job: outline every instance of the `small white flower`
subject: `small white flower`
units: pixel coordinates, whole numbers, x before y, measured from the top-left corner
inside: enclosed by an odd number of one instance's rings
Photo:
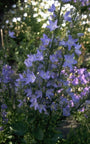
[[[39,22],[41,22],[41,19],[39,18],[36,20]]]
[[[12,22],[17,22],[17,20],[18,19],[14,18],[13,17]]]
[[[25,5],[25,8],[29,7],[27,6],[29,5]]]
[[[20,7],[20,10],[23,10],[23,7]]]
[[[46,28],[47,24],[45,22],[42,26],[42,28]]]
[[[28,0],[24,0],[24,2],[28,2]]]
[[[6,24],[10,23],[9,22],[9,20],[6,20]]]
[[[36,13],[32,15],[34,16],[32,17],[37,17],[39,15]]]
[[[37,11],[37,8],[35,6],[34,11]]]
[[[23,16],[26,17],[27,17],[27,13],[24,13]]]
[[[82,24],[86,24],[85,20],[84,22],[83,20]]]
[[[86,19],[87,17],[87,15],[82,15],[83,19]]]
[[[86,29],[89,31],[87,32],[90,32],[90,28]]]
[[[17,17],[17,21],[21,21],[21,18],[19,17]]]
[[[34,5],[35,7],[36,3],[37,2],[32,1],[32,5]]]
[[[15,4],[11,6],[13,7],[11,8],[16,8],[16,4]]]
[[[63,22],[62,27],[65,27],[67,25],[64,23]]]
[[[43,2],[39,5],[42,7],[46,6],[45,5]]]

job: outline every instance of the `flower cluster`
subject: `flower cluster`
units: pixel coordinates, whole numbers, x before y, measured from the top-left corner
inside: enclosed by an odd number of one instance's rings
[[[66,95],[68,95],[72,98],[70,98],[71,100],[69,101],[72,101],[72,106],[75,107],[73,106],[77,107],[81,104],[79,103],[83,100],[81,99],[85,100],[88,95],[90,91],[90,85],[89,87],[90,79],[90,72],[86,72],[88,71],[84,68],[77,69],[79,68],[75,67],[73,69],[68,72],[67,69],[65,72],[65,70],[61,72],[67,77],[67,78],[69,89],[65,90],[69,93]]]
[[[79,56],[81,53],[80,49],[81,45],[79,45],[78,40],[79,39],[73,39],[71,35],[68,36],[68,40],[67,41],[61,40],[59,41],[59,45],[63,48],[59,49],[53,47],[57,47],[57,45],[58,37],[52,36],[50,38],[45,34],[43,34],[43,38],[40,39],[42,43],[38,49],[36,54],[34,54],[26,55],[29,57],[25,60],[26,70],[23,74],[20,74],[20,78],[16,80],[16,86],[20,87],[18,86],[21,84],[25,94],[26,95],[29,102],[30,108],[34,107],[33,108],[41,113],[44,112],[48,115],[50,111],[54,110],[61,109],[64,116],[69,116],[72,107],[77,107],[77,105],[80,105],[80,100],[83,99],[84,94],[80,94],[83,92],[87,97],[90,87],[87,86],[85,88],[84,85],[88,85],[89,81],[88,78],[90,79],[88,72],[82,73],[83,69],[78,69],[73,67],[77,62],[75,59],[75,55]],[[56,29],[59,29],[58,20],[56,19],[51,19],[53,20],[49,20],[49,24],[47,27],[50,31],[51,34],[53,30],[53,34],[55,33]],[[77,91],[77,86],[75,91],[73,90],[77,85],[82,87],[79,88],[83,88],[83,90],[81,93]],[[53,12],[53,16],[55,13],[55,7],[53,4],[49,11]],[[71,19],[68,16],[69,13],[65,15],[65,19],[70,21],[71,23]],[[72,75],[69,74],[73,73],[72,74]]]
[[[14,72],[11,68],[12,67],[8,65],[4,65],[2,69],[2,73],[0,75],[1,75],[0,78],[1,76],[0,81],[1,82],[6,84],[12,81],[12,78],[11,77]]]

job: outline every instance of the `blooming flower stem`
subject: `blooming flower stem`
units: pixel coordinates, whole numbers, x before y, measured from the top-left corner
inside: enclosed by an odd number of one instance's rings
[[[52,54],[54,49],[53,50],[53,46],[55,38],[55,34],[58,29],[58,28],[54,30],[53,33],[53,37],[50,48],[51,49],[48,54],[48,61],[49,59],[50,54]],[[62,6],[62,1],[60,4],[60,8],[58,12],[58,14],[57,18],[58,16],[57,21],[57,27],[59,25],[60,17],[61,10]],[[46,69],[44,70],[47,70],[49,64],[50,63],[46,64]]]

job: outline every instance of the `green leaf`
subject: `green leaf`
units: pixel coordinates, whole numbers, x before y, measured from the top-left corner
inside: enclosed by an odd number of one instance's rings
[[[38,129],[34,129],[34,135],[35,139],[39,140],[43,140],[44,134],[42,129],[40,128],[36,128]]]
[[[19,121],[15,123],[14,123],[12,127],[14,133],[20,136],[22,136],[26,133],[27,129],[27,128],[24,122],[20,121]]]

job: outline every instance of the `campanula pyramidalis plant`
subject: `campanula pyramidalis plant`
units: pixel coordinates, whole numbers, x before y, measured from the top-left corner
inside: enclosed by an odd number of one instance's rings
[[[59,44],[62,48],[58,50],[57,41],[58,37],[56,35],[55,37],[55,32],[60,29],[60,25],[58,23],[58,16],[52,18],[54,18],[55,19],[49,20],[49,24],[47,28],[50,32],[52,36],[48,37],[48,35],[44,34],[43,33],[43,38],[41,38],[41,44],[37,51],[37,53],[28,55],[28,57],[25,61],[26,69],[27,69],[23,74],[19,74],[21,75],[19,79],[17,79],[17,85],[21,84],[23,88],[25,94],[28,98],[30,108],[33,108],[41,113],[45,112],[45,113],[49,115],[51,110],[52,110],[52,106],[54,103],[54,107],[53,110],[61,109],[62,112],[64,116],[69,116],[72,107],[71,106],[71,99],[74,107],[74,102],[78,102],[80,98],[83,99],[79,95],[74,93],[72,87],[72,85],[68,92],[68,88],[70,88],[71,80],[73,86],[76,86],[83,83],[87,84],[89,83],[85,78],[85,76],[80,77],[80,76],[73,78],[72,76],[72,80],[68,79],[69,73],[70,71],[74,69],[74,67],[73,66],[77,64],[77,60],[75,58],[76,54],[78,57],[81,53],[80,49],[81,45],[80,46],[77,38],[73,38],[69,33],[68,38],[68,40],[59,40]],[[70,12],[67,12],[64,16],[64,20],[71,22],[71,18],[69,17],[68,16]],[[56,12],[56,9],[54,5],[54,3],[49,10],[49,11],[53,12],[53,16]],[[66,78],[62,73],[63,70],[67,71],[66,72]],[[65,96],[65,102],[61,99],[62,95]],[[63,88],[63,92],[62,90],[59,94],[58,91]],[[62,100],[63,105],[61,107],[61,102]],[[89,89],[88,87],[88,91],[89,93]],[[68,99],[67,97],[66,95],[68,95]],[[77,101],[74,100],[77,99]]]
[[[90,74],[87,70],[83,68],[79,69],[76,66],[78,57],[81,53],[81,46],[79,43],[79,39],[77,39],[77,35],[79,37],[83,35],[82,33],[78,33],[74,38],[71,33],[67,34],[63,40],[61,39],[60,34],[62,22],[62,19],[72,24],[72,16],[69,17],[70,11],[66,12],[65,15],[60,15],[62,7],[66,2],[70,2],[70,0],[62,0],[59,10],[53,4],[49,10],[52,14],[51,19],[49,19],[49,24],[46,28],[47,33],[44,33],[41,39],[41,43],[39,47],[36,52],[37,53],[32,54],[28,54],[24,62],[25,66],[24,72],[19,74],[19,78],[13,83],[11,77],[13,73],[10,66],[7,65],[2,67],[2,73],[0,73],[0,83],[5,84],[6,91],[11,83],[11,89],[12,87],[12,83],[14,84],[15,94],[13,98],[7,98],[10,100],[12,99],[16,107],[13,108],[14,111],[17,110],[18,114],[15,114],[15,116],[13,124],[9,125],[10,132],[12,131],[14,137],[19,135],[23,138],[26,131],[30,134],[31,142],[32,143],[32,139],[35,140],[33,143],[41,143],[45,144],[48,143],[56,144],[58,135],[54,141],[53,138],[55,134],[59,134],[60,139],[60,132],[57,132],[56,129],[57,120],[64,117],[70,116],[73,112],[79,108],[83,100],[85,100],[89,94],[90,90]],[[7,118],[8,112],[6,111],[9,106],[6,105],[4,99],[3,99],[1,107],[2,121],[3,125],[7,123],[9,119]],[[8,35],[14,38],[14,34],[13,32]],[[3,127],[1,125],[0,130],[3,131]],[[26,129],[22,127],[25,123]],[[21,117],[22,115],[23,122],[21,123]],[[16,119],[17,115],[18,115],[19,120]],[[20,129],[20,123],[22,124]]]

